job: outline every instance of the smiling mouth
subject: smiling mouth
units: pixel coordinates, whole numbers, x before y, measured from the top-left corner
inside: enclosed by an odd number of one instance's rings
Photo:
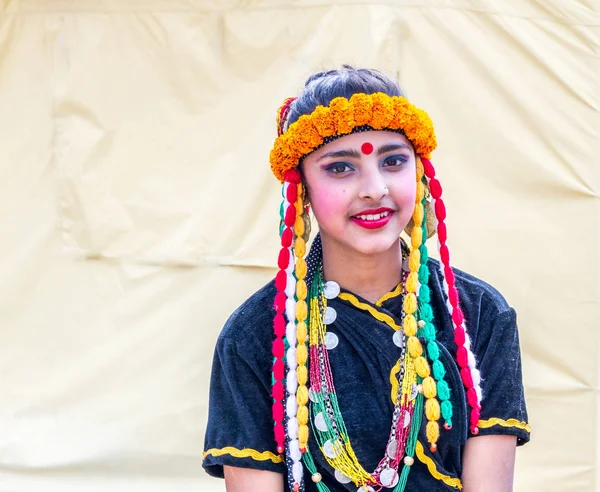
[[[392,213],[388,211],[380,213],[376,214],[359,215],[353,216],[351,217],[353,218],[365,221],[375,221],[380,220],[390,215]]]

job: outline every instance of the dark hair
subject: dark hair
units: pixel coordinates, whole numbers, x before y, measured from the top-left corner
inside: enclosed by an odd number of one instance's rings
[[[340,97],[349,98],[356,93],[372,94],[380,91],[390,96],[405,96],[398,84],[386,75],[374,69],[356,69],[348,65],[343,65],[343,68],[318,72],[310,76],[305,83],[304,89],[290,107],[286,122],[288,126],[304,114],[311,114],[319,105],[328,106],[333,98]]]

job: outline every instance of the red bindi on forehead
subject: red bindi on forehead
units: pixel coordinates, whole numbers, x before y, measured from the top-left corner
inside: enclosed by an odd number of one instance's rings
[[[361,149],[362,153],[366,155],[368,155],[372,153],[373,151],[373,146],[370,142],[366,142],[362,144]]]

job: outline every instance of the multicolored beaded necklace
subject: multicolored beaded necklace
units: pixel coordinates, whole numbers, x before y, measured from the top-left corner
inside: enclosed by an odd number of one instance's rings
[[[336,320],[336,311],[327,305],[327,300],[337,297],[341,289],[335,282],[323,283],[322,266],[318,267],[311,285],[309,298],[310,314],[309,318],[310,374],[310,419],[316,441],[327,462],[334,468],[336,479],[342,483],[354,482],[359,488],[358,492],[378,492],[385,488],[394,488],[394,492],[403,492],[412,463],[418,430],[421,422],[423,401],[419,391],[418,378],[414,366],[413,359],[406,349],[406,338],[400,330],[393,338],[395,344],[401,348],[401,355],[397,364],[400,369],[398,376],[399,385],[395,401],[390,432],[384,456],[372,473],[368,473],[359,462],[352,447],[344,421],[339,408],[327,351],[338,341],[334,334],[328,333],[326,327]],[[330,490],[321,481],[321,476],[317,471],[309,451],[304,454],[304,461],[320,491],[325,492]],[[405,466],[401,477],[397,470],[403,457]]]

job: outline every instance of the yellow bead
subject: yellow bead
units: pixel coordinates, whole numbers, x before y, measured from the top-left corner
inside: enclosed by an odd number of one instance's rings
[[[407,345],[409,353],[413,358],[417,358],[423,354],[423,349],[420,341],[419,340],[416,336],[412,336],[408,338]]]
[[[417,332],[417,325],[415,317],[411,314],[406,314],[404,319],[403,322],[403,329],[406,336],[415,336]]]
[[[440,417],[440,407],[439,403],[436,398],[426,399],[425,412],[428,420],[437,421]]]
[[[436,384],[435,380],[431,377],[428,377],[423,380],[422,384],[423,388],[423,393],[426,398],[434,398],[437,394]]]
[[[298,386],[296,394],[297,401],[300,406],[299,410],[300,412],[300,408],[307,408],[303,405],[306,405],[308,401],[308,390],[306,386]]]
[[[417,372],[417,373],[421,378],[425,378],[430,376],[430,368],[428,363],[426,359],[422,356],[418,357],[414,360],[415,371]]]
[[[303,344],[306,340],[308,334],[307,331],[307,326],[305,322],[298,322],[296,329],[296,333],[297,339],[299,344]]]
[[[307,319],[308,313],[308,307],[305,300],[299,300],[296,304],[296,319],[299,321],[304,321]]]
[[[405,297],[404,302],[403,304],[405,313],[409,314],[413,314],[416,310],[417,306],[417,302],[416,295],[413,293],[408,293]]]
[[[297,237],[294,243],[294,251],[295,255],[297,258],[302,257],[306,254],[306,244],[303,238],[301,237]]]
[[[297,258],[296,262],[295,271],[296,275],[298,279],[304,279],[306,276],[307,270],[307,266],[306,262],[304,258]]]
[[[308,354],[308,350],[305,344],[301,344],[303,345],[298,345],[296,349],[296,360],[299,365],[305,365],[307,360]]]
[[[296,370],[297,374],[298,384],[303,386],[306,385],[308,377],[308,373],[307,368],[305,365],[299,365]]]

